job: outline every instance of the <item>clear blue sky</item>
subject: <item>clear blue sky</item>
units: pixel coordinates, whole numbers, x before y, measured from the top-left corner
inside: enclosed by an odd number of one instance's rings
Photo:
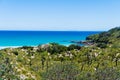
[[[95,31],[107,30],[114,27],[119,26],[120,26],[120,0],[0,0],[0,30],[58,30],[56,31],[61,30],[69,31],[67,30],[80,31]]]

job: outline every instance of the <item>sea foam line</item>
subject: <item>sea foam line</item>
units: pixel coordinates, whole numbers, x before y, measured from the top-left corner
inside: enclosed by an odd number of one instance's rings
[[[21,46],[0,46],[0,51],[1,49],[10,48],[14,48],[23,47]]]

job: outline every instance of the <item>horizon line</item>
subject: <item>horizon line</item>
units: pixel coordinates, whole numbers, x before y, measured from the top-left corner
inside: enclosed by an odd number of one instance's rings
[[[104,31],[109,31],[107,30],[0,30],[1,31],[77,31],[75,32],[84,31],[101,31],[99,32]]]

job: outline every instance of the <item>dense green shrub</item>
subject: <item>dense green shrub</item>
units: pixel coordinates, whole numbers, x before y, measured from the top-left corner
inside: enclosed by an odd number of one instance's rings
[[[73,45],[67,46],[69,47],[66,49],[71,50],[77,49],[80,50],[82,48],[80,46],[72,44]]]
[[[101,69],[97,69],[97,70],[93,72],[88,71],[84,71],[75,79],[78,80],[120,80],[120,72],[115,69],[111,68],[106,68],[108,67]]]
[[[9,61],[9,59],[7,59],[8,61],[5,60],[5,62],[2,62],[0,65],[0,80],[18,80],[18,75],[17,77],[15,70],[14,72],[14,68],[15,66],[10,64]],[[3,59],[3,61],[4,61],[4,60]]]
[[[105,69],[100,69],[96,70],[96,72],[94,74],[96,80],[119,80],[120,78],[120,72],[115,69],[111,68],[103,68]]]
[[[75,79],[79,73],[79,67],[75,66],[77,65],[69,62],[61,64],[55,64],[48,69],[49,70],[43,73],[42,74],[43,80],[75,80]]]
[[[98,43],[97,46],[98,47],[102,48],[106,48],[108,46],[104,43]]]

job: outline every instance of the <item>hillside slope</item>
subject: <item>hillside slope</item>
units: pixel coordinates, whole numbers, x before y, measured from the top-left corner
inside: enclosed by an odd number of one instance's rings
[[[97,44],[99,46],[100,45],[104,45],[105,46],[106,45],[110,47],[120,47],[120,27],[115,27],[117,28],[110,29],[109,31],[100,33],[100,34],[91,35],[86,38],[86,40]]]

